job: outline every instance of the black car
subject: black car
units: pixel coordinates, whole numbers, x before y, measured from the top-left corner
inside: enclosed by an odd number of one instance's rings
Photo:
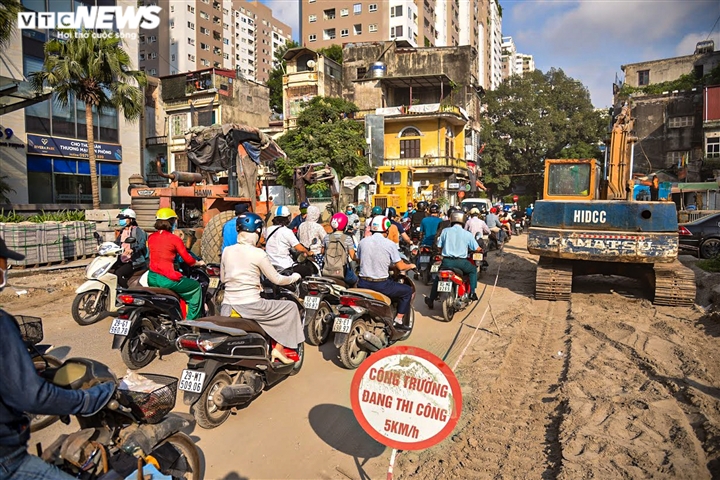
[[[720,213],[703,217],[692,222],[684,223],[679,225],[679,246],[680,250],[690,251],[701,258],[711,258],[720,255]]]

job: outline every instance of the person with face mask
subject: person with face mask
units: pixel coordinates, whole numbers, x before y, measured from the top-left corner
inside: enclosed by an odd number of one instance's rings
[[[257,214],[247,213],[237,218],[238,239],[236,244],[228,247],[223,251],[221,261],[221,281],[226,285],[220,315],[230,317],[234,312],[242,317],[255,320],[276,343],[271,353],[272,360],[287,364],[294,362],[286,356],[287,349],[294,350],[305,340],[299,310],[293,302],[286,300],[273,300],[261,298],[261,274],[276,285],[289,285],[301,279],[301,275],[297,273],[285,276],[277,272],[265,251],[257,247],[263,228],[263,221]]]
[[[128,288],[128,281],[132,276],[135,271],[142,270],[147,267],[147,235],[142,228],[139,227],[136,220],[136,214],[134,210],[127,208],[118,215],[118,225],[122,227],[116,238],[115,242],[123,248],[123,253],[121,254],[113,268],[118,281],[118,285],[123,288]],[[133,244],[129,244],[124,241],[129,237],[133,237],[137,241]]]
[[[301,243],[313,253],[313,257],[322,270],[323,265],[323,257],[322,252],[323,242],[327,234],[325,228],[318,223],[320,216],[320,211],[318,207],[312,205],[308,207],[306,219],[300,226],[298,232],[298,237]]]
[[[0,355],[0,479],[27,480],[70,480],[74,478],[27,452],[30,435],[30,420],[25,413],[55,415],[93,415],[106,405],[115,392],[115,384],[105,383],[83,390],[71,390],[58,387],[39,376],[25,345],[15,318],[0,309],[0,338],[2,338],[2,355]],[[7,284],[7,259],[22,260],[24,256],[7,248],[5,242],[0,237],[0,291]]]
[[[162,208],[157,211],[155,226],[156,232],[150,235],[147,242],[150,255],[148,282],[149,286],[169,289],[175,292],[187,302],[187,320],[196,320],[200,313],[203,299],[201,286],[197,281],[183,276],[180,272],[175,269],[175,262],[177,255],[190,266],[204,266],[205,262],[196,260],[188,251],[181,239],[172,233],[177,227],[177,214],[170,208]]]

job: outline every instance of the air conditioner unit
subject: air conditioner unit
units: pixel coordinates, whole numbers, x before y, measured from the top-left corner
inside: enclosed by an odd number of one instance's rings
[[[430,184],[429,180],[421,180],[420,182],[420,186],[425,187],[429,186]]]

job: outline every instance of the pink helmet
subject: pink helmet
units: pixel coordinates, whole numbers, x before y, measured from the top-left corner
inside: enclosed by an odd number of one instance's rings
[[[330,224],[333,229],[336,230],[344,231],[348,224],[348,218],[346,214],[341,212],[342,213],[337,213],[332,216]]]

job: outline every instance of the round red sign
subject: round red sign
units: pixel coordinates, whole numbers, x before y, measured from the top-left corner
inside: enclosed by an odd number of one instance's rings
[[[418,450],[427,448],[440,442],[452,432],[461,416],[462,396],[459,384],[453,372],[440,358],[425,350],[409,346],[394,346],[375,353],[357,369],[351,385],[351,402],[353,411],[359,423],[368,434],[377,441],[392,448],[402,450]]]
[[[514,202],[517,202],[519,199],[520,198],[516,195],[515,195],[512,197]]]

